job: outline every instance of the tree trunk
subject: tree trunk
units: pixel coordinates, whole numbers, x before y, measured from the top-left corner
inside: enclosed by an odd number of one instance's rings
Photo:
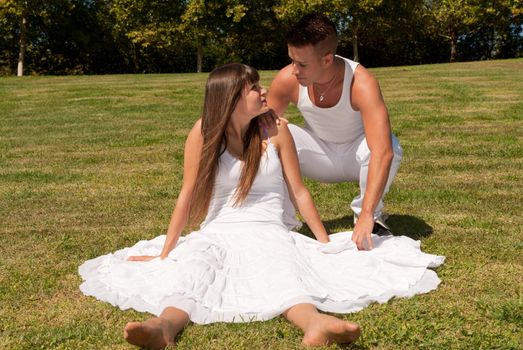
[[[202,45],[200,44],[198,44],[197,51],[197,73],[201,73],[202,72],[202,68],[203,52]]]
[[[454,62],[456,61],[457,51],[457,35],[455,31],[452,31],[450,36],[451,38],[451,45],[450,62]]]
[[[17,72],[17,76],[23,76],[24,64],[26,45],[26,29],[27,23],[26,16],[22,15],[20,31],[20,42],[19,54]]]
[[[358,41],[358,37],[357,32],[354,32],[353,39],[353,59],[355,62],[359,62],[359,58]]]

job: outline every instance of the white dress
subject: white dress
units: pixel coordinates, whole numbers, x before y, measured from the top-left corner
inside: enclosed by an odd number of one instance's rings
[[[374,302],[383,303],[393,297],[408,297],[436,289],[440,281],[436,273],[430,269],[442,264],[445,257],[421,253],[420,242],[403,236],[373,237],[374,250],[359,252],[351,239],[351,232],[342,232],[330,235],[331,242],[324,244],[301,234],[288,230],[282,221],[283,180],[282,169],[277,152],[270,143],[261,161],[259,172],[244,205],[239,207],[232,206],[232,197],[240,175],[241,162],[226,151],[221,157],[209,212],[199,230],[180,238],[177,245],[165,260],[156,259],[146,262],[132,262],[125,260],[132,255],[159,255],[163,246],[165,235],[87,261],[78,268],[84,281],[79,288],[83,293],[124,309],[128,308],[159,315],[165,307],[172,306],[186,311],[193,322],[201,324],[216,322],[245,322],[271,319],[297,303],[312,303],[320,310],[339,313],[355,312]]]

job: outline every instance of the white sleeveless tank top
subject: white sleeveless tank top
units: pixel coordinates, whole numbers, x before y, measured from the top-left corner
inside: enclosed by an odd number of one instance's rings
[[[362,136],[364,132],[363,124],[360,112],[353,109],[350,102],[350,89],[354,72],[358,63],[340,56],[335,56],[344,60],[345,64],[345,69],[342,93],[339,101],[335,106],[328,108],[320,108],[313,104],[309,97],[308,88],[300,85],[297,107],[303,116],[305,121],[305,127],[310,130],[321,139],[328,142],[337,143],[352,143]]]

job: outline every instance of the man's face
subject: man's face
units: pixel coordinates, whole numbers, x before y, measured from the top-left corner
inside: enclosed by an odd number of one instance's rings
[[[288,45],[288,54],[292,62],[293,71],[292,72],[296,77],[301,86],[307,86],[317,81],[323,75],[323,67],[322,58],[316,51],[312,45],[297,47]]]

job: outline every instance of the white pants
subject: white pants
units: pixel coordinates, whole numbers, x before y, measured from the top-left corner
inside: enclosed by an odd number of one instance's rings
[[[289,123],[289,128],[296,146],[302,175],[321,182],[330,183],[353,181],[359,181],[360,193],[351,203],[351,208],[356,216],[360,216],[367,180],[370,152],[364,135],[353,143],[347,144],[330,143],[322,140],[309,130]],[[398,140],[393,134],[392,137],[393,150],[394,154],[384,192],[375,210],[374,219],[380,218],[384,206],[383,197],[387,192],[398,170],[402,158],[403,152]],[[291,228],[298,224],[295,217],[295,209],[287,192],[284,201],[284,223]]]

